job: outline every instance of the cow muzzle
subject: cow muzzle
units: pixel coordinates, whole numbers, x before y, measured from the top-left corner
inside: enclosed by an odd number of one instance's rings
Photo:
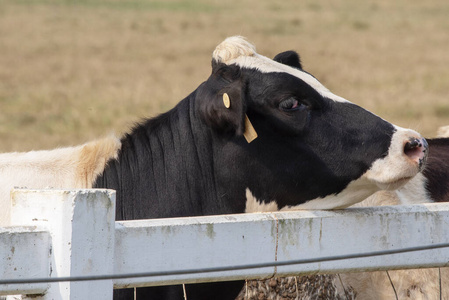
[[[424,168],[428,153],[428,143],[420,134],[415,131],[395,126],[396,130],[391,139],[390,147],[386,156],[375,161],[371,167],[363,176],[376,185],[379,189],[388,190],[393,190],[399,188],[420,172]]]
[[[404,154],[413,162],[418,164],[419,171],[423,169],[427,159],[428,153],[428,144],[425,138],[420,138],[412,137],[407,141],[405,142],[404,149]]]

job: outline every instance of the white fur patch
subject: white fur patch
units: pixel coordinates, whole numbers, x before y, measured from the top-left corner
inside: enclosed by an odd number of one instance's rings
[[[431,198],[426,189],[426,179],[422,173],[419,173],[405,185],[401,188],[396,191],[397,196],[400,200],[400,204],[416,204],[429,202],[433,202]]]
[[[279,210],[277,203],[274,201],[272,201],[268,203],[264,203],[255,198],[251,192],[248,187],[246,190],[246,200],[245,213],[264,212],[274,212]]]
[[[441,268],[441,279],[438,267],[433,269],[399,270],[386,272],[382,271],[358,273],[349,273],[339,274],[344,287],[353,289],[357,296],[357,299],[377,300],[398,299],[417,299],[421,300],[442,299],[449,299],[449,290],[446,284],[449,279],[449,271],[445,268]],[[440,279],[442,284],[442,292],[440,296]]]
[[[396,191],[389,191],[381,190],[361,202],[357,203],[351,207],[371,207],[375,206],[388,205],[390,206],[395,205],[399,205],[400,201],[396,193]]]
[[[229,61],[233,60],[241,56],[252,56],[256,54],[256,50],[255,46],[250,43],[244,38],[240,36],[234,36],[228,38],[217,46],[213,53],[213,58],[218,62],[229,64]]]

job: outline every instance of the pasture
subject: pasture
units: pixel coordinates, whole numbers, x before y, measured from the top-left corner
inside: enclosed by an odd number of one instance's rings
[[[318,2],[289,0],[276,3],[268,0],[254,1],[188,1],[50,0],[0,0],[0,151],[20,151],[78,144],[114,132],[120,135],[141,118],[153,116],[170,108],[191,92],[209,76],[211,55],[213,48],[226,37],[237,34],[245,36],[256,45],[259,53],[271,57],[284,50],[295,49],[300,53],[305,69],[313,74],[334,93],[350,100],[401,126],[414,128],[427,136],[434,136],[438,126],[449,125],[449,2],[442,0],[418,1],[369,1],[343,0]]]

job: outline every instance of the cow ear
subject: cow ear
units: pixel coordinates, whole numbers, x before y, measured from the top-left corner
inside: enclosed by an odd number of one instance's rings
[[[286,51],[276,55],[273,60],[278,62],[295,68],[302,69],[302,67],[299,55],[294,51]]]
[[[243,135],[245,125],[244,125],[246,106],[243,100],[242,81],[240,69],[236,66],[230,66],[218,63],[213,63],[213,68],[212,73],[208,80],[198,89],[197,96],[199,103],[199,111],[205,123],[221,134],[230,135]]]

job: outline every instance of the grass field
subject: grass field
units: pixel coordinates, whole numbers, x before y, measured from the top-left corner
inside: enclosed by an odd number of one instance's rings
[[[355,0],[309,1],[286,0],[279,3],[267,0],[235,1],[212,1],[84,0],[80,1],[58,0],[0,0],[0,151],[19,151],[77,144],[113,132],[121,134],[141,118],[152,116],[167,110],[191,92],[209,76],[211,54],[216,45],[229,35],[243,35],[256,45],[259,53],[272,57],[279,52],[293,48],[300,53],[306,70],[313,74],[333,92],[354,102],[399,125],[416,129],[427,136],[434,135],[438,126],[449,124],[449,2],[445,0],[416,1],[408,0],[359,1]]]

